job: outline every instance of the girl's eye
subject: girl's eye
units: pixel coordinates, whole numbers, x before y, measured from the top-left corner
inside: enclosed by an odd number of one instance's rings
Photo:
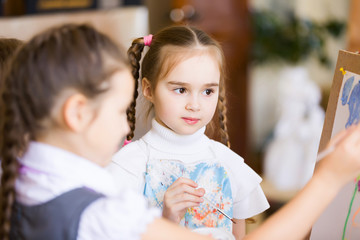
[[[178,88],[173,91],[177,92],[175,93],[182,94],[186,92],[186,89],[184,88]]]
[[[207,96],[211,95],[214,91],[211,89],[208,89],[204,90],[203,94],[207,95]]]

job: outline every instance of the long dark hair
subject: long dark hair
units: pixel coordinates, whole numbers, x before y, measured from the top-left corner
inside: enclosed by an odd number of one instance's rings
[[[68,24],[50,29],[37,35],[21,47],[14,57],[8,70],[5,74],[1,103],[1,130],[0,143],[1,151],[0,156],[2,169],[1,188],[0,239],[8,239],[12,206],[15,199],[15,183],[18,173],[18,164],[17,159],[27,150],[29,141],[34,140],[51,126],[50,114],[57,99],[61,92],[68,89],[72,89],[82,93],[89,98],[93,98],[106,91],[103,83],[115,72],[127,67],[127,57],[110,38],[86,24]]]
[[[6,62],[7,62],[17,49],[22,43],[22,41],[17,39],[11,38],[0,38],[0,74],[3,72],[4,66]]]

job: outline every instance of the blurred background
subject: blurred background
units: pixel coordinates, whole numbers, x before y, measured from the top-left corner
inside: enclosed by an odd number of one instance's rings
[[[129,47],[132,39],[156,32],[162,28],[174,24],[188,24],[202,29],[220,42],[223,48],[227,63],[227,94],[231,148],[245,159],[246,163],[264,178],[262,185],[272,207],[265,213],[257,217],[257,224],[293,197],[311,176],[314,166],[328,99],[332,82],[338,51],[342,49],[356,51],[360,49],[360,17],[355,12],[360,9],[360,1],[352,0],[185,0],[1,0],[0,9],[0,37],[13,37],[26,40],[36,33],[53,25],[68,22],[89,22],[112,37],[125,48]],[[143,123],[137,130],[136,136],[140,137],[149,127],[148,123]],[[249,231],[257,225],[249,226]]]

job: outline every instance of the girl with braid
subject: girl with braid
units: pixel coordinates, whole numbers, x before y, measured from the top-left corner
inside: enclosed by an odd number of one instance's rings
[[[161,240],[176,239],[211,239],[208,237],[187,231],[161,218],[159,209],[149,209],[142,194],[118,189],[111,176],[103,167],[108,164],[123,138],[129,131],[126,112],[132,100],[134,89],[134,83],[125,54],[106,36],[87,25],[76,25],[70,24],[50,29],[36,36],[19,48],[5,74],[3,90],[1,97],[1,153],[3,174],[1,179],[0,212],[0,239],[68,240],[83,239],[125,239]]]
[[[218,43],[204,32],[194,28],[185,26],[175,26],[164,29],[155,35],[135,39],[128,51],[134,78],[138,80],[142,52],[145,46],[150,46],[141,63],[141,82],[143,95],[152,105],[155,114],[151,130],[140,139],[128,144],[115,155],[108,169],[117,180],[119,185],[124,183],[143,193],[149,201],[151,206],[162,208],[164,217],[191,229],[206,227],[220,229],[232,234],[238,239],[242,239],[245,234],[245,220],[267,209],[269,205],[260,186],[261,178],[249,167],[245,164],[243,159],[229,148],[229,142],[226,124],[226,114],[224,64],[223,53]],[[221,142],[211,140],[203,133],[216,112],[219,120],[217,131],[221,133]],[[134,104],[129,111],[131,131],[126,140],[132,140],[135,123]],[[134,103],[138,94],[134,93]]]
[[[15,54],[5,75],[0,108],[1,112],[0,157],[2,161],[3,175],[1,181],[0,210],[0,239],[69,240],[81,239],[128,240],[207,240],[214,239],[208,236],[200,235],[180,227],[160,217],[160,210],[148,207],[142,195],[116,186],[111,176],[103,167],[107,165],[122,139],[129,131],[126,112],[133,98],[134,84],[126,59],[118,48],[109,38],[87,25],[77,25],[69,24],[47,30],[35,36],[21,47]],[[248,240],[277,239],[302,239],[316,219],[343,185],[360,173],[360,125],[356,128],[350,128],[338,136],[335,150],[322,161],[313,177],[301,193],[282,210],[276,213],[263,225],[244,238]],[[329,147],[335,146],[333,141]],[[120,184],[127,185],[127,181]]]

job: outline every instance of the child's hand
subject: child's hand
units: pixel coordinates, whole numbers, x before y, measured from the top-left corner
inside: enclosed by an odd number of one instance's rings
[[[340,133],[334,138],[330,142],[328,147],[335,145],[335,150],[330,154],[322,160],[321,160],[316,168],[316,172],[329,180],[329,184],[338,184],[342,185],[353,179],[360,174],[360,123],[358,126],[354,126]]]
[[[180,177],[169,187],[165,193],[164,197],[163,206],[163,217],[164,217],[176,223],[180,223],[180,221],[185,214],[187,209],[191,207],[199,206],[200,203],[204,201],[201,197],[205,194],[205,190],[202,188],[197,189],[197,184],[190,179]]]

